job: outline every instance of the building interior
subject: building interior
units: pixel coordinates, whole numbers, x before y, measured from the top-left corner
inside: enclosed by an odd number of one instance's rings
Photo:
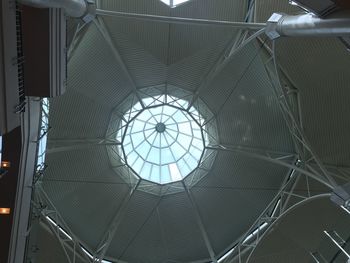
[[[350,3],[340,0],[127,0],[21,0],[1,2],[0,49],[0,145],[0,263],[256,263],[350,263]]]

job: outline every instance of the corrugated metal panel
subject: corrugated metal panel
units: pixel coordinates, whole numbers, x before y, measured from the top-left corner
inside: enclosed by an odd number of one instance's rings
[[[287,39],[283,39],[277,42],[277,51],[278,61],[288,75],[292,80],[299,92],[301,109],[301,116],[305,133],[312,146],[323,162],[334,165],[345,166],[350,166],[350,140],[348,134],[350,127],[350,108],[348,103],[350,96],[349,86],[350,80],[349,67],[350,69],[350,58],[349,53],[338,39],[300,39],[291,38]]]
[[[70,89],[62,96],[50,99],[50,113],[49,124],[51,128],[49,134],[48,133],[49,138],[102,138],[105,134],[109,121],[110,109],[102,104],[83,94],[72,89]]]
[[[204,78],[208,73],[214,65],[216,61],[221,54],[224,48],[227,44],[227,41],[222,40],[221,42],[217,41],[215,45],[203,49],[199,49],[189,56],[178,61],[174,64],[169,66],[168,83],[181,88],[192,91],[196,90],[201,84]]]
[[[67,152],[48,154],[46,162],[48,166],[43,181],[43,187],[53,203],[74,233],[90,248],[94,248],[102,237],[113,216],[116,212],[124,197],[129,192],[129,187],[116,176],[109,166],[104,147],[81,150]]]
[[[103,38],[101,33],[97,29],[95,25],[90,26],[74,55],[70,61],[68,69],[68,85],[67,89],[73,89],[79,92],[110,109],[116,106],[126,95],[132,91],[131,84],[120,66],[118,65],[110,47]]]
[[[164,234],[167,246],[169,250],[169,257],[172,261],[189,262],[200,260],[208,260],[209,254],[205,244],[196,219],[194,209],[187,195],[183,192],[172,196],[165,196],[159,206],[159,217],[164,230]]]
[[[215,249],[216,253],[221,253],[226,249],[246,231],[257,218],[263,210],[277,193],[283,180],[288,172],[287,168],[256,159],[238,155],[227,152],[219,152],[211,172],[196,185],[191,190],[199,207],[202,218],[212,244]]]
[[[128,252],[128,256],[133,258],[142,259],[143,254],[138,252],[137,253],[128,251],[130,245],[133,245],[133,240],[138,237],[138,232],[143,230],[143,225],[149,221],[147,219],[152,216],[155,208],[158,204],[159,200],[158,196],[139,191],[136,191],[133,195],[128,204],[127,209],[120,225],[115,234],[110,246],[110,248],[107,252],[108,257],[116,259],[124,258]],[[159,236],[154,237],[159,241]],[[140,249],[142,250],[142,246]]]
[[[167,74],[167,69],[166,65],[168,49],[168,25],[149,22],[137,22],[128,20],[112,18],[110,19],[105,18],[104,21],[116,46],[137,86],[138,87],[142,87],[160,84],[165,82]]]
[[[252,43],[236,54],[234,58],[210,84],[209,86],[200,93],[201,98],[207,103],[214,113],[219,112],[217,120],[218,120],[219,137],[222,144],[244,145],[254,147],[287,152],[292,152],[294,151],[290,133],[286,125],[274,94],[272,92],[272,87],[262,62],[258,54],[259,50]]]
[[[129,262],[165,262],[169,261],[174,262],[188,262],[208,258],[208,252],[206,248],[195,218],[193,210],[185,193],[180,193],[163,197],[160,202],[157,196],[150,197],[147,193],[137,192],[129,205],[128,212],[124,219],[119,231],[117,232],[109,250],[109,255],[116,255],[113,257]],[[122,256],[117,252],[122,250]]]
[[[169,48],[169,64],[173,64],[177,63],[183,59],[192,56],[203,49],[211,49],[216,48],[216,52],[220,52],[223,48],[222,43],[234,37],[234,36],[237,31],[233,29],[222,27],[214,28],[216,27],[199,26],[177,25],[170,25]]]

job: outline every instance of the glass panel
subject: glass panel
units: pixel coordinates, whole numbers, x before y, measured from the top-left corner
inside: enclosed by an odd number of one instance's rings
[[[176,161],[173,156],[171,152],[170,148],[164,148],[166,149],[162,149],[161,154],[161,162],[162,164],[166,164],[171,163]]]
[[[159,182],[163,184],[168,183],[172,181],[169,168],[168,169],[168,165],[163,165],[161,168],[161,182]]]
[[[154,164],[160,164],[160,150],[158,148],[152,147],[149,155],[148,158],[149,161]]]
[[[177,181],[182,179],[182,178],[181,174],[176,163],[173,163],[169,165],[170,172],[172,180],[173,181]]]

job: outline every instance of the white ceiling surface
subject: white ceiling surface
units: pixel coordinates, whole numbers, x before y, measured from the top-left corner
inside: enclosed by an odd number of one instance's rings
[[[138,88],[164,83],[168,83],[194,92],[223,51],[229,40],[233,38],[236,31],[226,28],[160,24],[149,22],[109,18],[104,21],[114,43]],[[266,150],[284,153],[294,153],[294,148],[290,136],[271,91],[271,86],[258,53],[260,47],[253,44],[241,50],[216,78],[200,91],[200,96],[218,116],[217,120],[220,142],[226,145],[245,146],[257,151]],[[220,152],[209,174],[190,190],[216,256],[222,254],[249,227],[275,195],[287,173],[288,169],[266,162],[227,152]],[[105,146],[95,146],[82,149],[52,152],[47,155],[47,165],[43,187],[71,229],[90,250],[94,251],[129,191],[128,185],[111,169]],[[92,23],[70,62],[67,93],[61,97],[51,100],[49,143],[67,140],[103,138],[107,128],[111,110],[132,91],[132,85],[113,56],[113,52]],[[209,261],[209,255],[200,231],[193,206],[185,192],[160,197],[136,190],[129,202],[125,214],[107,252],[109,258],[133,262],[176,262]],[[212,1],[193,1],[175,9],[169,9],[159,1],[112,1],[101,1],[103,9],[152,14],[239,21],[243,20],[245,2],[228,0]],[[222,104],[232,88],[236,88],[226,105],[220,110]]]

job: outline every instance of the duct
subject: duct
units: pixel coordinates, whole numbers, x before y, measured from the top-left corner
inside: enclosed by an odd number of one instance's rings
[[[307,14],[292,16],[281,14],[274,13],[268,20],[267,25],[265,32],[270,39],[274,39],[278,38],[282,36],[295,37],[339,37],[350,36],[350,15],[345,15],[331,18],[327,19],[323,19],[319,18],[312,14]]]
[[[85,15],[85,14],[88,10],[88,5],[86,1],[84,0],[19,0],[19,2],[25,5],[41,8],[63,8],[65,11],[66,15],[72,17],[79,18]]]

